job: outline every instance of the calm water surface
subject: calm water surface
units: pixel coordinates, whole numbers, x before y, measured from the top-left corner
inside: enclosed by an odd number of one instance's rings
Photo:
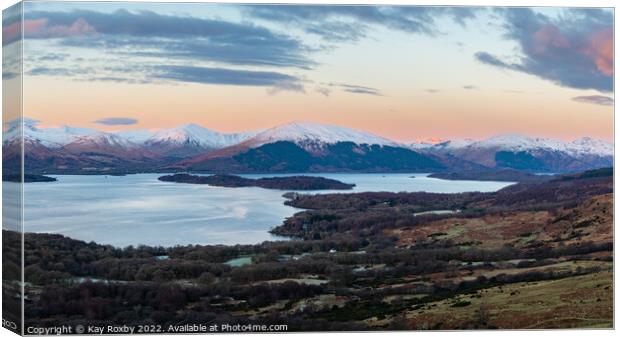
[[[120,246],[145,244],[166,246],[194,244],[251,244],[280,238],[271,236],[268,231],[299,210],[284,205],[283,191],[251,187],[245,188],[230,188],[163,182],[156,180],[161,174],[138,174],[123,176],[55,176],[58,182],[25,184],[25,230],[31,232],[60,233],[76,239]],[[411,192],[420,191],[447,193],[471,191],[494,191],[511,184],[504,182],[452,181],[429,178],[424,174],[310,174],[357,184],[354,189],[345,193],[369,191]],[[3,186],[4,192],[16,188],[17,184],[4,182]],[[283,175],[243,175],[252,178]],[[9,204],[5,204],[5,212],[14,213]],[[14,228],[17,224],[5,223],[4,228]],[[315,193],[332,193],[335,191],[320,191]]]

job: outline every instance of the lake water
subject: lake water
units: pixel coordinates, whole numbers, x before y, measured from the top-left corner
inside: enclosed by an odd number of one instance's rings
[[[282,196],[286,191],[257,188],[231,188],[161,182],[157,180],[160,174],[138,174],[123,176],[91,176],[69,175],[54,176],[59,181],[50,183],[29,183],[24,186],[25,201],[24,222],[25,232],[60,233],[76,239],[120,246],[145,244],[166,246],[194,244],[251,244],[277,239],[269,234],[268,230],[281,224],[283,220],[300,210],[282,204],[285,200]],[[447,193],[471,191],[494,191],[511,184],[504,182],[454,181],[430,178],[423,174],[311,174],[357,184],[351,191],[319,191],[310,193],[345,193],[369,191],[411,192],[420,191]],[[3,182],[4,192],[16,188],[19,184]],[[283,175],[243,175],[252,178]],[[5,223],[4,228],[15,227],[19,224]],[[14,213],[6,203],[4,212]]]

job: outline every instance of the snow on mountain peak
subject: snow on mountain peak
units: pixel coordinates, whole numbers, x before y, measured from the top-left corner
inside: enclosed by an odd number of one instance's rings
[[[338,126],[322,124],[310,122],[302,122],[296,121],[278,126],[266,130],[257,134],[256,136],[249,140],[254,146],[258,146],[277,141],[291,141],[300,144],[316,143],[329,144],[333,144],[339,142],[351,142],[359,144],[395,145],[394,141],[366,132]]]
[[[149,144],[153,144],[165,142],[176,144],[189,144],[206,148],[221,148],[234,145],[247,139],[256,134],[256,132],[234,133],[221,133],[208,129],[196,124],[186,124],[170,129],[161,130],[157,132],[145,142]]]
[[[469,142],[460,147],[461,149],[484,148],[496,148],[504,150],[519,151],[540,150],[564,152],[577,157],[584,155],[613,156],[613,144],[602,140],[589,137],[585,137],[569,142],[543,137],[534,137],[518,134],[499,134],[483,140]]]
[[[263,130],[239,133],[222,133],[191,123],[172,128],[155,131],[140,129],[115,132],[105,132],[93,129],[64,126],[46,128],[40,127],[38,120],[25,119],[4,123],[3,144],[21,136],[21,124],[26,139],[51,148],[58,148],[73,143],[109,145],[132,147],[139,145],[154,146],[182,146],[187,145],[207,149],[221,149],[240,144],[252,147],[278,141],[291,141],[307,148],[340,142],[353,142],[357,144],[372,144],[398,146],[404,146],[388,139],[368,132],[332,125],[296,121]],[[418,141],[405,146],[415,150],[434,151],[455,151],[460,152],[478,149],[493,149],[513,151],[524,151],[539,150],[563,152],[577,158],[585,156],[614,156],[614,144],[590,137],[584,137],[568,142],[542,137],[534,137],[517,134],[499,134],[483,140],[457,139],[442,141],[437,139]]]
[[[430,141],[422,140],[424,141],[419,141],[409,144],[409,148],[420,150],[430,149],[439,150],[448,150],[462,148],[471,144],[476,141],[468,138],[456,138],[458,139],[434,141]]]
[[[571,142],[567,144],[568,150],[575,154],[605,156],[613,156],[614,152],[614,144],[590,137],[582,137]]]
[[[30,141],[38,142],[48,147],[54,148],[62,146],[72,142],[78,138],[98,133],[99,131],[93,129],[83,128],[78,128],[66,126],[62,126],[51,128],[42,128],[38,127],[38,121],[29,119],[24,120],[23,132],[24,138]],[[14,124],[5,134],[3,141],[7,141],[20,136],[20,129],[18,124]]]
[[[138,145],[118,135],[111,133],[101,132],[97,132],[92,134],[79,136],[74,139],[70,144],[76,145],[83,144],[92,144],[102,146],[109,146],[125,148],[125,149],[138,147]]]
[[[470,146],[490,148],[495,147],[518,151],[541,148],[564,151],[566,144],[558,140],[540,137],[534,137],[518,134],[499,134],[484,140],[472,143]]]

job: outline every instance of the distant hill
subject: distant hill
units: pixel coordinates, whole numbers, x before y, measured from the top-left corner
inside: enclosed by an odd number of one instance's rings
[[[34,120],[25,120],[21,127],[18,122],[7,123],[7,128],[3,134],[3,162],[7,172],[20,171],[22,144],[24,149],[24,165],[27,173],[54,174],[96,174],[182,171],[191,170],[207,172],[239,173],[244,172],[425,172],[501,171],[507,169],[531,172],[568,173],[613,166],[613,144],[587,137],[570,142],[519,135],[500,135],[482,140],[453,140],[441,142],[404,144],[364,131],[339,126],[305,122],[292,122],[268,129],[236,133],[222,133],[194,124],[188,124],[161,130],[133,130],[118,132],[105,132],[93,129],[65,126],[54,128],[40,128]]]
[[[342,142],[324,145],[320,152],[311,152],[292,142],[286,141],[278,141],[278,142],[266,144],[226,158],[207,158],[203,160],[192,160],[183,162],[177,167],[194,171],[227,172],[344,172],[352,171],[361,172],[426,172],[443,170],[445,167],[431,156],[420,154],[414,151],[399,147],[363,144],[357,144],[350,142]]]
[[[450,180],[466,180],[489,181],[525,182],[540,182],[549,180],[554,177],[550,175],[537,175],[513,169],[503,169],[499,170],[471,171],[449,172],[432,173],[429,177]]]
[[[511,134],[505,134],[478,141],[470,140],[458,140],[441,142],[432,144],[428,143],[414,143],[409,146],[423,153],[428,153],[451,156],[482,165],[487,168],[500,169],[511,169],[535,172],[550,172],[554,173],[569,172],[574,172],[613,165],[613,144],[589,137],[585,137],[569,142],[564,142],[554,139]]]

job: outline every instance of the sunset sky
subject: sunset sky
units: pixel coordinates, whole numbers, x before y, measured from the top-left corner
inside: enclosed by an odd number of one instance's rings
[[[503,133],[519,133],[570,140],[587,135],[613,141],[613,10],[597,9],[331,6],[263,6],[199,4],[89,3],[25,3],[24,8],[24,115],[40,121],[41,127],[65,124],[109,130],[166,128],[192,122],[219,131],[231,132],[265,128],[295,120],[334,124],[366,130],[401,142],[433,138],[481,138]],[[3,46],[7,52],[19,48],[19,22],[9,11],[3,15]],[[11,80],[15,75],[6,64],[2,78]]]

